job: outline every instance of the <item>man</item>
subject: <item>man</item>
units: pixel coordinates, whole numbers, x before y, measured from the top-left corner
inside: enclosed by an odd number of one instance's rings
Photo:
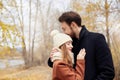
[[[63,32],[71,36],[73,40],[73,48],[72,50],[74,54],[75,63],[74,68],[76,65],[76,58],[79,52],[82,48],[85,48],[86,52],[85,61],[86,59],[85,66],[85,75],[84,79],[87,80],[113,80],[115,74],[114,69],[111,53],[109,48],[106,42],[105,38],[102,34],[98,33],[90,32],[86,29],[86,27],[81,25],[81,19],[80,15],[72,11],[68,12],[66,12],[62,14],[59,18],[59,23],[60,21]],[[52,67],[52,63],[53,64],[50,60],[50,57],[47,64]],[[52,55],[54,55],[53,53]]]

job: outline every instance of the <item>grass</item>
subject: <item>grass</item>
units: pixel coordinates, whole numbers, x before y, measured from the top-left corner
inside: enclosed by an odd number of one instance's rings
[[[50,67],[44,66],[36,66],[38,67],[34,67],[27,69],[19,70],[21,69],[12,70],[8,70],[10,69],[3,71],[4,70],[0,70],[0,80],[51,80],[52,74],[51,76],[52,72],[52,69],[48,68]]]

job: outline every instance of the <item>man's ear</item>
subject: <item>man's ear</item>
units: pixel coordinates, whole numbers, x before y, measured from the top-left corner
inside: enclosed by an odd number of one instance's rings
[[[71,26],[72,28],[76,28],[77,27],[75,22],[71,22]]]

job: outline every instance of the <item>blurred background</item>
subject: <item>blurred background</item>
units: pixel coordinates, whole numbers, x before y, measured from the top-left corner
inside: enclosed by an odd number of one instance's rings
[[[116,74],[114,80],[120,80],[120,0],[0,0],[0,80],[51,80],[51,75],[52,69],[47,66],[47,61],[49,57],[50,52],[52,48],[52,40],[49,34],[53,29],[57,29],[61,31],[60,24],[58,21],[58,18],[63,12],[68,11],[74,11],[78,13],[79,13],[82,18],[82,25],[85,25],[90,31],[102,33],[106,38],[106,40],[111,50],[115,68],[115,72]]]

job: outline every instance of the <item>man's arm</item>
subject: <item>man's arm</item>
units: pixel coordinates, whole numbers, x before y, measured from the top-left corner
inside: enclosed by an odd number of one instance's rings
[[[54,52],[53,51],[50,55],[50,58],[48,60],[48,66],[53,67],[53,62],[56,60],[62,60],[63,58],[62,57],[62,53],[61,53],[58,51]]]
[[[51,59],[54,60],[52,59],[53,57],[53,56],[56,52],[59,52],[59,49],[57,48],[53,48],[50,54],[50,56],[48,60],[48,65],[49,67],[53,67],[53,62],[52,63]],[[58,53],[58,54],[59,54],[60,53]],[[55,56],[56,56],[56,55],[55,54]],[[59,57],[59,59],[60,59],[60,58]]]
[[[48,65],[49,67],[53,67],[53,61],[52,63],[49,57],[48,61]]]
[[[112,56],[109,48],[106,42],[105,38],[102,34],[98,34],[97,39],[96,37],[95,42],[96,54],[95,52],[96,56],[96,60],[97,70],[98,74],[96,79],[94,80],[113,80],[113,79],[115,75],[113,63]]]

